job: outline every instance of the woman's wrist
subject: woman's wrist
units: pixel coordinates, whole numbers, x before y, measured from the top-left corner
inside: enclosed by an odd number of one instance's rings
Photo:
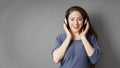
[[[67,36],[66,39],[71,40],[73,38],[71,36]]]
[[[86,36],[82,36],[81,39],[84,40],[86,39]]]

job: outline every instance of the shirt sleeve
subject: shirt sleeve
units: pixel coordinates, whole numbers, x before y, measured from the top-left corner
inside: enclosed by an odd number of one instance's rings
[[[93,55],[91,56],[89,56],[90,61],[92,64],[96,64],[99,60],[101,57],[101,51],[98,43],[95,37],[95,36],[92,35],[90,38],[90,42],[94,49],[95,49]]]
[[[53,56],[54,49],[55,51],[62,43],[61,35],[59,34],[60,35],[56,36],[56,39],[55,44],[52,50],[51,55]]]

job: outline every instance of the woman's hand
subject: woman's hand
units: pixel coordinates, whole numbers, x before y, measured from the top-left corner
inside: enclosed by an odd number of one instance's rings
[[[72,36],[68,28],[67,29],[67,24],[65,23],[63,23],[63,27],[68,38],[72,39]]]
[[[85,30],[82,30],[84,31],[80,34],[82,34],[81,39],[83,43],[85,49],[88,56],[92,56],[94,54],[95,48],[92,47],[92,46],[86,37],[86,35],[90,28],[90,26],[89,22],[87,22]]]
[[[87,33],[89,30],[90,26],[89,22],[86,23],[86,27],[87,28],[83,29],[82,30],[81,36],[84,37],[85,37]]]

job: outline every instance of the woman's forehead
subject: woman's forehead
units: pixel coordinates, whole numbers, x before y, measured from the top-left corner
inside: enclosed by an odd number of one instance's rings
[[[80,17],[78,18],[83,18],[80,12],[78,11],[72,11],[69,16],[69,18]]]

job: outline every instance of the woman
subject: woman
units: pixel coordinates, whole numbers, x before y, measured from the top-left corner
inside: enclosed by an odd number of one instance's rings
[[[53,60],[55,63],[59,63],[60,61],[60,68],[90,68],[91,63],[92,64],[96,64],[100,58],[101,56],[101,50],[100,50],[98,42],[97,42],[95,33],[92,28],[90,24],[89,18],[88,15],[84,9],[78,6],[73,6],[69,8],[66,12],[65,19],[66,17],[67,23],[68,24],[64,23],[63,25],[65,32],[60,34],[56,37],[56,41],[54,49],[52,51]],[[87,22],[84,21],[87,20]]]

